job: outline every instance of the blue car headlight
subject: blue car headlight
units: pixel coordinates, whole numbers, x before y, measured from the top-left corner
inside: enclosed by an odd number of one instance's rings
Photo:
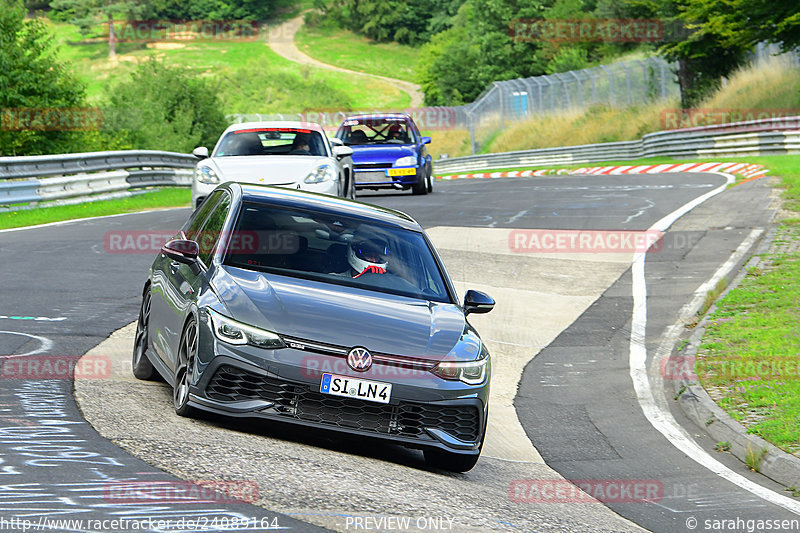
[[[406,156],[400,158],[396,160],[394,165],[397,167],[408,166],[412,166],[416,164],[416,156]]]
[[[201,166],[195,169],[195,179],[201,183],[210,184],[217,184],[221,182],[218,176],[212,168],[208,166]]]
[[[475,361],[461,362],[443,361],[439,363],[430,371],[442,379],[454,381],[461,381],[470,385],[480,385],[486,380],[486,373],[489,356]]]
[[[237,345],[243,345],[247,344],[258,347],[268,349],[277,349],[286,347],[281,339],[276,333],[242,323],[225,316],[211,309],[206,309],[211,319],[213,330],[216,338],[227,343]]]

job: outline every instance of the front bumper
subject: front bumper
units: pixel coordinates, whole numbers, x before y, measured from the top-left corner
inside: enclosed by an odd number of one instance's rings
[[[191,389],[190,404],[195,407],[227,416],[264,418],[356,435],[385,439],[414,448],[437,448],[457,453],[479,454],[486,424],[488,389],[488,382],[481,386],[469,386],[460,382],[444,381],[428,372],[406,379],[383,379],[367,372],[357,377],[393,383],[391,402],[386,404],[319,393],[321,372],[331,368],[336,374],[343,359],[314,354],[315,365],[308,365],[309,353],[289,348],[273,351],[238,346],[232,347],[214,340],[215,355],[208,363]],[[329,357],[334,361],[323,362],[321,371],[317,363]]]
[[[336,196],[340,194],[338,181],[332,180],[328,180],[318,183],[309,184],[302,182],[294,182],[274,184],[256,180],[240,180],[224,178],[220,182],[236,181],[240,183],[248,183],[264,185],[271,185]],[[203,183],[193,178],[192,187],[192,204],[195,208],[199,206],[198,199],[201,203],[219,184],[213,184]]]
[[[355,165],[354,171],[356,188],[369,188],[373,189],[386,188],[406,189],[414,185],[421,179],[421,168],[416,166],[403,169],[392,167],[382,167],[375,164],[369,165]],[[406,170],[413,173],[402,175],[391,176],[388,171],[395,171],[402,170]]]

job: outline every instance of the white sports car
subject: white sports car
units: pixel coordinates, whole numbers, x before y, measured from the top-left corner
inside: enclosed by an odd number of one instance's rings
[[[221,183],[229,181],[280,186],[350,198],[355,198],[355,187],[353,176],[352,149],[343,145],[339,139],[328,139],[320,125],[304,122],[274,121],[233,124],[224,131],[210,156],[207,147],[197,147],[192,154],[201,159],[196,166],[192,186],[192,204],[196,207]]]

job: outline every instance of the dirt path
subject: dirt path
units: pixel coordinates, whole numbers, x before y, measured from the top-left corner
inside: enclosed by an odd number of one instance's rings
[[[410,107],[421,107],[423,100],[423,95],[418,85],[405,81],[387,77],[359,72],[327,64],[310,57],[299,50],[296,45],[294,39],[295,35],[304,22],[302,15],[289,20],[278,26],[271,27],[269,31],[268,42],[271,49],[279,55],[291,61],[316,67],[361,76],[367,76],[389,82],[401,90],[409,94],[411,98]]]

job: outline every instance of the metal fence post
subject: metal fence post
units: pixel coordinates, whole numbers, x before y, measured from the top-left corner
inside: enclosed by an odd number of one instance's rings
[[[613,87],[613,74],[608,68],[603,65],[598,65],[602,70],[607,73],[608,77],[608,88],[609,104],[612,108],[614,106]]]
[[[625,72],[626,79],[627,97],[627,104],[630,105],[632,101],[631,88],[630,69],[626,63],[620,63]]]
[[[577,83],[578,101],[578,105],[580,109],[583,109],[584,107],[582,91],[582,82],[580,78],[575,71],[569,71],[568,74],[570,74],[576,79]]]

